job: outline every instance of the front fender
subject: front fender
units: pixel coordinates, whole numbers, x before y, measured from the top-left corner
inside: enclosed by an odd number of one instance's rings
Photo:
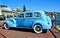
[[[35,21],[32,27],[33,28],[35,27],[33,26],[37,23],[39,23],[42,27],[44,29],[50,29],[52,27],[45,22],[43,21]]]
[[[6,23],[7,23],[9,27],[16,27],[16,24],[13,23],[8,21],[3,22]]]
[[[12,18],[9,18],[3,22],[6,23],[7,23],[9,27],[16,27],[16,21]]]

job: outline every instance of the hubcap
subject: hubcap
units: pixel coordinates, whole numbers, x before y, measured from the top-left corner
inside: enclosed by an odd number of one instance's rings
[[[7,24],[4,24],[4,28],[7,29],[8,29],[8,28]]]
[[[41,29],[38,25],[36,28],[36,32],[37,30],[39,32]]]
[[[37,33],[42,33],[42,31],[43,31],[41,26],[39,25],[35,25],[34,27],[34,31]]]

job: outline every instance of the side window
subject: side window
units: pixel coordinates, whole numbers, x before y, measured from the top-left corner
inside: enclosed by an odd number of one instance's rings
[[[42,15],[38,12],[35,12],[34,15],[36,17],[40,17]]]
[[[19,19],[20,18],[24,18],[24,14],[18,14]]]
[[[32,13],[26,13],[26,17],[32,17]]]
[[[7,15],[7,18],[12,17],[14,16],[11,15]]]

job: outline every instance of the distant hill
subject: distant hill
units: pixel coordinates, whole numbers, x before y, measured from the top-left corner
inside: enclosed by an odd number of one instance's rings
[[[5,5],[4,5],[0,5],[0,7],[9,7]]]

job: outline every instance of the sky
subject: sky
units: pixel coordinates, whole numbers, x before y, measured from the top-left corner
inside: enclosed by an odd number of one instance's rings
[[[23,5],[25,5],[27,10],[40,10],[49,11],[53,11],[60,12],[60,0],[0,0],[0,5],[5,5],[13,9],[14,8],[18,8],[23,9]]]

